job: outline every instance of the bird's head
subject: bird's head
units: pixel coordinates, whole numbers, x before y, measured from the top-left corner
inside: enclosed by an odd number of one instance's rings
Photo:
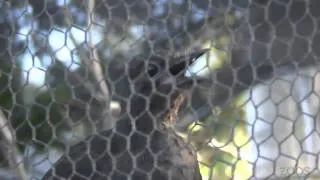
[[[185,74],[188,68],[201,56],[209,50],[205,49],[182,56],[167,58],[156,56],[152,56],[148,58],[138,57],[133,58],[127,65],[127,73],[130,84],[131,94],[128,101],[129,102],[128,109],[131,116],[136,117],[142,115],[147,109],[153,116],[158,117],[167,112],[172,106],[173,101],[180,95],[185,93],[189,93],[194,90],[192,87],[196,85],[197,81],[193,78],[186,77]]]

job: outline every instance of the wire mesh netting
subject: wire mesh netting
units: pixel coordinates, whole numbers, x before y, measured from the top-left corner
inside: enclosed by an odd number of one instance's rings
[[[319,168],[320,139],[319,135],[320,81],[318,60],[320,55],[320,0],[140,0],[10,0],[1,0],[0,5],[0,163],[0,179],[73,179],[151,180],[274,179],[320,179]]]

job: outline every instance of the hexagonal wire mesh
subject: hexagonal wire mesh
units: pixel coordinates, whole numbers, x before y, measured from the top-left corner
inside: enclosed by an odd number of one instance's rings
[[[320,53],[319,12],[320,0],[199,0],[195,1],[169,0],[154,1],[148,0],[99,0],[44,0],[0,1],[0,86],[1,162],[0,179],[191,179],[220,179],[303,178],[318,179],[319,155],[319,91],[318,61]]]

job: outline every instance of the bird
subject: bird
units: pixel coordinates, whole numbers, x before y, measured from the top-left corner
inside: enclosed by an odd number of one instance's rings
[[[174,124],[179,106],[185,102],[195,83],[201,83],[201,79],[196,79],[184,76],[187,69],[201,56],[209,50],[203,49],[184,55],[167,58],[156,55],[151,55],[147,60],[140,56],[135,57],[127,64],[126,69],[121,77],[131,84],[130,89],[130,95],[127,104],[127,112],[118,119],[114,128],[97,133],[88,137],[84,140],[66,149],[65,154],[53,164],[42,179],[47,180],[69,179],[72,180],[92,179],[97,180],[107,179],[116,180],[145,180],[149,179],[156,180],[202,180],[199,168],[196,150],[188,143],[183,140],[175,131],[172,124]]]

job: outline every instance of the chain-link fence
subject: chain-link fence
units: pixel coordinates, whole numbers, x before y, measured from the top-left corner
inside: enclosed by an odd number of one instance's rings
[[[1,128],[0,163],[0,179],[105,179],[120,180],[127,179],[140,180],[151,179],[155,180],[170,179],[178,180],[245,179],[320,179],[319,168],[320,139],[319,135],[320,81],[318,60],[320,55],[320,0],[312,0],[114,0],[0,0],[0,124]]]

